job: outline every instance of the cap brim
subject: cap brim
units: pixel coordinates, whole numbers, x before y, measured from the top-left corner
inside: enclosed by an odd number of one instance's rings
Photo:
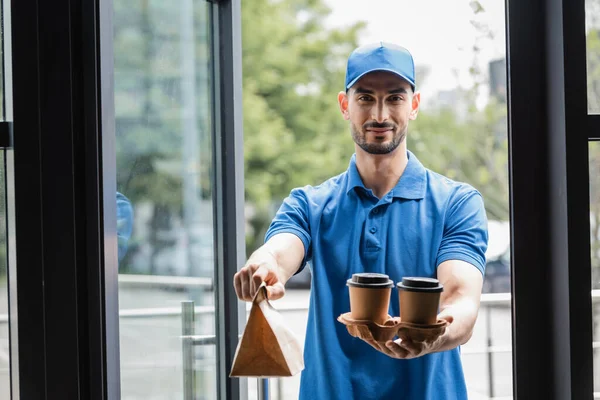
[[[410,84],[414,91],[415,87],[415,83],[402,74],[401,74],[396,71],[390,69],[380,68],[374,68],[364,72],[351,81],[346,87],[346,89],[350,89],[354,84],[364,76],[369,73],[383,71],[392,73],[398,76],[403,79]]]

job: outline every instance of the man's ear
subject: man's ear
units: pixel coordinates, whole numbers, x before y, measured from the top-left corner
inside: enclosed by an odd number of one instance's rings
[[[338,101],[340,109],[341,112],[345,120],[349,120],[348,105],[348,96],[346,92],[342,91],[338,93]]]
[[[409,116],[410,120],[416,120],[419,109],[420,101],[420,92],[415,92],[412,98],[411,110]]]

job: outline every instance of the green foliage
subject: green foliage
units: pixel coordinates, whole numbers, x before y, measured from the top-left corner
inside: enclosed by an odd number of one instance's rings
[[[317,184],[345,170],[354,149],[347,122],[341,117],[336,98],[343,85],[347,55],[357,46],[364,23],[358,22],[339,29],[328,28],[325,23],[330,11],[323,0],[251,0],[242,3],[242,44],[245,186],[250,228],[247,237],[247,251],[251,252],[262,243],[264,233],[278,204],[294,187]],[[194,3],[192,13],[186,14],[183,3],[177,5],[157,0],[115,0],[114,34],[118,188],[128,196],[134,205],[151,204],[150,237],[143,240],[134,236],[131,243],[148,240],[154,252],[173,245],[158,233],[169,230],[174,219],[183,217],[184,176],[191,171],[195,174],[198,198],[211,199],[212,150],[211,135],[211,27],[209,23],[208,3]],[[481,79],[467,91],[467,116],[459,118],[452,110],[422,109],[418,119],[409,127],[408,145],[428,168],[455,179],[471,183],[483,193],[488,213],[492,218],[506,219],[508,212],[505,104],[490,103],[482,112],[475,107],[474,95]],[[185,57],[193,59],[197,137],[198,152],[195,165],[185,165],[186,134],[185,111]],[[185,42],[182,26],[188,16],[193,19],[194,38]],[[470,1],[475,16],[485,12],[478,1]],[[489,35],[484,26],[475,24],[485,37]],[[480,78],[481,73],[474,63],[472,74]]]
[[[588,110],[591,112],[596,113],[600,112],[600,30],[591,30],[587,36],[587,75],[588,79],[587,83],[588,89]]]
[[[322,23],[328,11],[321,1],[280,1],[259,0],[244,3],[243,16],[244,121],[247,200],[258,209],[250,221],[252,228],[248,238],[249,253],[260,245],[274,211],[268,207],[278,203],[295,187],[318,183],[345,170],[354,149],[347,123],[340,116],[336,99],[337,92],[343,87],[346,57],[356,45],[363,23],[348,27],[346,32],[327,30]],[[409,128],[408,145],[428,168],[452,178],[470,183],[483,193],[490,218],[508,219],[508,187],[506,127],[506,104],[491,103],[482,111],[476,110],[474,98],[476,86],[467,92],[468,116],[460,121],[453,110],[422,110],[418,118]],[[474,0],[471,4],[475,15],[485,11],[480,4]],[[484,37],[490,36],[483,24],[479,29]],[[473,67],[472,75],[481,75],[479,68]]]
[[[130,241],[129,252],[121,264],[121,272],[129,272],[129,260],[138,246],[148,248],[151,253],[149,261],[143,261],[153,273],[155,255],[173,245],[174,239],[169,235],[184,217],[184,192],[188,197],[188,204],[211,198],[211,170],[212,152],[211,133],[212,81],[211,36],[212,28],[209,23],[210,3],[185,1],[173,3],[160,0],[115,0],[114,5],[114,20],[115,86],[117,189],[126,195],[134,205],[138,222],[143,213],[146,227],[144,237],[139,237],[135,229]]]
[[[431,112],[422,111],[409,129],[408,146],[425,166],[452,179],[471,184],[482,193],[489,219],[508,220],[508,154],[506,128],[506,106],[492,101],[481,111],[472,108],[464,120],[459,119],[454,111],[450,109],[435,110]]]
[[[590,186],[590,207],[591,229],[591,256],[593,288],[600,288],[600,179],[598,179],[600,168],[600,147],[596,141],[589,144]],[[600,30],[597,28],[589,31],[587,37],[587,74],[588,96],[588,109],[590,113],[596,113],[600,112]]]
[[[262,243],[264,232],[272,216],[272,205],[282,200],[292,188],[309,184],[315,185],[346,169],[353,147],[346,123],[341,116],[336,102],[337,94],[343,86],[346,56],[357,46],[357,37],[364,25],[357,23],[340,30],[327,30],[323,24],[330,11],[321,0],[302,1],[298,0],[257,0],[244,3],[242,9],[244,143],[246,200],[256,209],[250,222],[252,229],[248,235],[248,251],[250,252]]]

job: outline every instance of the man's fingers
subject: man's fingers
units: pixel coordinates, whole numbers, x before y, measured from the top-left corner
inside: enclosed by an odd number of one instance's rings
[[[251,272],[250,281],[251,295],[253,299],[256,294],[260,286],[267,278],[269,271],[267,267],[263,266],[259,266],[255,270]]]
[[[383,353],[392,358],[405,359],[415,357],[412,353],[395,341],[389,341],[385,343],[380,343],[373,340],[363,340],[370,345],[375,349]]]
[[[385,345],[388,350],[393,354],[392,357],[399,358],[408,358],[409,355],[412,355],[411,352],[396,341],[391,341],[391,340],[385,343]]]
[[[250,286],[250,282],[248,278],[248,275],[246,271],[243,271],[241,277],[241,281],[242,295],[241,299],[247,301],[251,301],[252,299]]]
[[[268,277],[271,272],[268,267],[264,266],[265,265],[261,265],[253,272],[252,277],[253,285],[255,286],[257,290],[260,285],[267,280]]]
[[[257,293],[260,286],[264,282],[268,285],[267,290],[269,298],[274,300],[283,297],[285,290],[283,284],[279,281],[275,272],[266,265],[255,264],[251,264],[244,267],[234,275],[234,285],[238,298],[245,301],[252,301]]]
[[[390,357],[397,358],[399,357],[390,349],[384,343],[380,343],[374,340],[363,340],[367,343],[380,352]]]
[[[285,293],[285,289],[283,285],[279,282],[278,282],[274,284],[274,285],[266,287],[269,300],[275,300],[279,299],[283,297]]]
[[[239,272],[234,275],[234,277],[233,282],[237,297],[243,300],[242,283],[240,272]]]
[[[410,340],[400,340],[399,343],[396,340],[395,345],[399,348],[406,353],[406,358],[412,358],[416,357],[421,356],[426,348],[426,343],[422,342],[418,342]]]
[[[248,300],[252,300],[254,297],[258,289],[258,286],[255,284],[252,271],[249,271],[248,275],[249,295],[250,299]]]

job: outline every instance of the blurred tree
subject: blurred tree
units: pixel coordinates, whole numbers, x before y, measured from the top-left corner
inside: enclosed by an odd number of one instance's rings
[[[345,170],[353,150],[347,123],[339,115],[335,98],[343,83],[347,55],[355,46],[363,24],[355,24],[347,33],[325,30],[322,22],[329,12],[320,1],[279,1],[259,0],[244,4],[243,17],[244,119],[247,198],[256,208],[250,221],[252,229],[248,237],[248,252],[252,251],[262,243],[263,235],[277,206],[293,187],[318,183]],[[480,85],[487,83],[485,75],[479,70],[477,57],[481,42],[493,36],[485,24],[476,17],[485,11],[478,1],[470,1],[474,16],[472,22],[479,35],[473,47],[472,87],[465,90],[465,100],[468,112],[466,118],[459,118],[453,109],[424,109],[409,129],[409,146],[426,166],[451,178],[470,183],[482,192],[490,219],[508,220],[508,167],[506,121],[506,104],[491,100],[482,111],[474,105]],[[420,68],[421,82],[427,78],[427,69]]]
[[[587,74],[587,88],[588,110],[589,114],[596,114],[600,113],[600,0],[588,0],[585,2],[586,12]],[[592,282],[593,289],[600,289],[600,179],[598,179],[598,173],[600,170],[600,147],[597,142],[592,142],[589,147],[590,183],[590,211]]]
[[[114,8],[115,98],[116,124],[117,188],[129,198],[138,212],[146,205],[150,215],[145,237],[141,238],[135,230],[130,243],[130,249],[121,264],[121,271],[128,271],[131,257],[135,255],[139,245],[150,251],[147,272],[155,273],[155,258],[159,252],[174,245],[176,238],[164,233],[172,230],[174,221],[183,219],[184,207],[185,177],[194,174],[194,199],[209,199],[211,195],[210,176],[211,153],[210,128],[211,96],[208,72],[212,69],[210,32],[212,28],[208,23],[208,3],[200,3],[195,8],[188,2],[171,3],[153,0],[115,0]],[[197,138],[197,154],[185,158],[186,138],[192,135]],[[184,93],[190,82],[194,87],[191,92],[193,103]],[[192,14],[188,16],[186,6],[192,9]],[[196,162],[192,165],[187,165],[190,159]],[[191,118],[193,129],[189,130]]]
[[[249,221],[251,229],[247,236],[247,252],[251,252],[261,244],[275,208],[294,186],[315,185],[346,169],[353,148],[346,122],[341,118],[335,98],[343,86],[347,54],[357,46],[357,37],[364,24],[354,23],[343,29],[327,29],[324,22],[330,12],[322,0],[256,0],[242,4],[244,138],[246,199],[252,207]]]
[[[339,114],[335,95],[343,86],[346,57],[356,45],[363,23],[349,27],[347,32],[326,30],[322,23],[330,11],[319,1],[288,0],[282,1],[258,0],[244,3],[243,15],[244,126],[246,170],[246,198],[254,207],[250,220],[251,230],[248,234],[247,249],[249,253],[262,244],[263,236],[279,203],[295,187],[318,183],[345,170],[353,150],[348,125]],[[455,179],[471,183],[483,193],[490,218],[504,220],[508,218],[508,186],[506,126],[506,104],[491,101],[482,111],[475,108],[475,97],[484,76],[475,66],[471,71],[476,85],[467,90],[468,117],[461,121],[451,109],[423,110],[409,129],[409,146],[427,167]],[[492,35],[483,23],[475,26],[483,39]],[[475,15],[485,11],[479,2],[471,1]],[[422,82],[427,76],[427,69],[419,68]]]
[[[588,112],[592,114],[600,113],[600,1],[596,0],[587,0],[586,5],[587,33],[587,84]],[[597,174],[600,170],[600,147],[596,142],[590,143],[589,150],[590,180],[590,210],[591,246],[592,284],[594,289],[600,289],[600,181]]]
[[[473,13],[471,23],[476,33],[471,49],[472,59],[470,71],[472,85],[465,89],[458,87],[454,90],[454,100],[445,106],[421,110],[417,119],[412,125],[408,136],[409,146],[427,167],[452,179],[471,184],[482,193],[489,219],[504,221],[509,219],[508,145],[507,138],[507,106],[505,102],[490,96],[483,107],[477,106],[476,101],[482,87],[490,88],[490,76],[482,71],[480,58],[481,48],[491,43],[494,38],[494,34],[484,20],[486,10],[479,1],[469,1]],[[462,114],[461,108],[467,111]]]
[[[352,149],[345,122],[339,117],[335,98],[344,77],[346,56],[357,44],[356,37],[363,24],[358,23],[343,29],[329,30],[324,26],[329,10],[322,0],[252,0],[242,6],[243,50],[243,90],[246,199],[250,210],[248,242],[250,250],[261,242],[275,206],[295,186],[318,183],[345,169]],[[185,128],[181,119],[183,69],[180,22],[184,16],[181,9],[163,1],[143,0],[115,0],[114,24],[116,125],[117,135],[117,187],[130,198],[137,210],[143,203],[150,207],[149,237],[141,238],[134,233],[129,251],[122,264],[125,271],[138,244],[150,249],[150,272],[153,272],[154,256],[163,249],[175,245],[160,232],[170,231],[175,216],[182,216],[182,175],[178,168],[182,163],[182,147]],[[210,71],[210,31],[206,9],[194,6],[195,50],[196,72]],[[208,134],[201,131],[199,186],[202,198],[210,199],[211,145]],[[199,88],[197,92],[197,110],[206,110],[206,115],[199,115],[199,128],[209,129],[211,102],[207,84],[201,85],[211,77],[198,76]]]
[[[587,81],[587,90],[588,114],[600,114],[600,0],[586,0],[585,5],[586,9]],[[600,289],[600,163],[600,147],[598,142],[590,142],[588,154],[589,158],[590,204],[590,228],[591,272],[592,289]],[[594,301],[593,308],[593,315],[594,331],[598,332],[600,321],[598,317],[600,313],[600,304]]]
[[[508,172],[507,167],[508,159],[507,136],[503,122],[506,118],[506,106],[495,102],[491,102],[482,110],[471,108],[465,119],[460,119],[454,111],[448,108],[444,108],[430,112],[424,109],[409,129],[408,145],[425,166],[452,179],[471,184],[480,191],[483,195],[488,218],[503,221],[508,219]]]
[[[336,96],[343,86],[347,55],[358,45],[358,38],[365,24],[360,22],[338,29],[328,28],[325,23],[330,11],[323,0],[253,0],[244,2],[242,9],[242,45],[245,178],[248,223],[247,252],[251,252],[262,243],[265,232],[277,207],[292,188],[309,184],[316,185],[346,169],[354,148],[348,126],[339,113]],[[183,217],[182,152],[185,128],[181,110],[184,105],[182,33],[180,23],[185,16],[181,9],[159,0],[115,0],[114,27],[118,189],[130,198],[135,207],[145,204],[150,206],[149,237],[141,239],[134,232],[129,253],[122,263],[127,267],[129,257],[136,252],[137,240],[146,243],[154,254],[174,243],[158,233],[172,229],[173,216]],[[467,110],[466,116],[461,116],[451,109],[424,109],[409,130],[409,146],[427,167],[455,179],[471,183],[482,192],[491,218],[506,219],[508,212],[505,104],[491,102],[482,110],[475,107],[475,97],[485,78],[475,63],[472,72],[475,84],[465,90]],[[205,8],[195,6],[193,50],[198,82],[197,99],[200,157],[198,180],[199,197],[211,199],[210,170],[211,145],[210,140],[210,75],[210,29]],[[478,2],[470,1],[475,16],[485,12]],[[489,36],[484,24],[476,25],[481,37]],[[419,68],[420,81],[427,78],[428,68]],[[477,54],[476,42],[472,50]]]

